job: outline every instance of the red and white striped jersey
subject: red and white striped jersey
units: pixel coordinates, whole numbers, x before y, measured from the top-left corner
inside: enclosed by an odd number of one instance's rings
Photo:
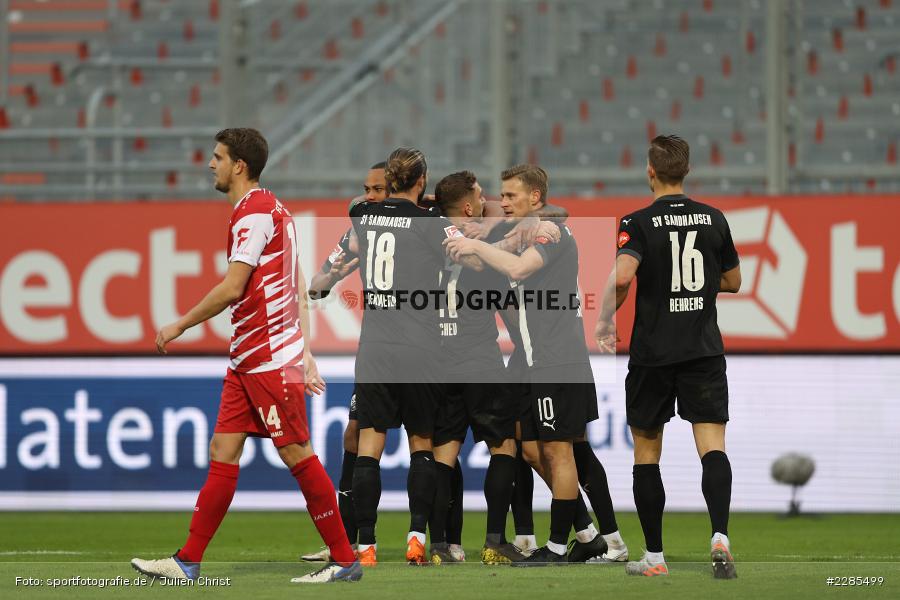
[[[240,261],[254,267],[242,297],[230,306],[233,329],[230,350],[230,367],[239,372],[257,373],[302,364],[304,342],[299,323],[297,273],[297,248],[295,228],[291,214],[269,190],[254,188],[237,203],[233,211],[229,227],[227,253],[229,262]]]

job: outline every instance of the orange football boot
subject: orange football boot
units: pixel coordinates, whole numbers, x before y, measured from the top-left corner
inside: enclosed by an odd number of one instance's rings
[[[428,564],[428,559],[427,561],[424,545],[415,537],[411,537],[407,545],[406,559],[410,565],[419,565]]]
[[[375,546],[371,546],[357,553],[360,564],[364,567],[373,567],[377,565],[376,548]]]

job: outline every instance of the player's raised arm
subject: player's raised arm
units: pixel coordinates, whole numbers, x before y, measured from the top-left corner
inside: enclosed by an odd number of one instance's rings
[[[359,258],[346,251],[341,251],[335,255],[323,264],[322,269],[314,275],[310,283],[308,291],[310,298],[314,300],[326,297],[334,286],[355,270],[359,264]]]
[[[195,306],[184,316],[174,323],[164,326],[158,333],[156,340],[157,349],[159,353],[166,354],[166,344],[180,336],[186,330],[217,315],[227,307],[242,296],[254,267],[245,263],[236,261],[229,264],[228,270],[223,281],[218,284]]]

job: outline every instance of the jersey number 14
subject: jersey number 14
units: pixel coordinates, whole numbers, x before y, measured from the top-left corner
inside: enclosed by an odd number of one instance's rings
[[[704,285],[705,279],[702,253],[694,247],[697,235],[697,230],[687,232],[683,254],[680,245],[678,232],[670,232],[672,264],[671,281],[671,292],[680,292],[683,285],[686,290],[693,292],[700,290]]]

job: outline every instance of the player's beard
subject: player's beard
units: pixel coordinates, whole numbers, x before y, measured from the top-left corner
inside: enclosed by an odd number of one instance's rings
[[[230,190],[230,182],[228,181],[221,183],[216,179],[214,186],[217,191],[227,194]]]

